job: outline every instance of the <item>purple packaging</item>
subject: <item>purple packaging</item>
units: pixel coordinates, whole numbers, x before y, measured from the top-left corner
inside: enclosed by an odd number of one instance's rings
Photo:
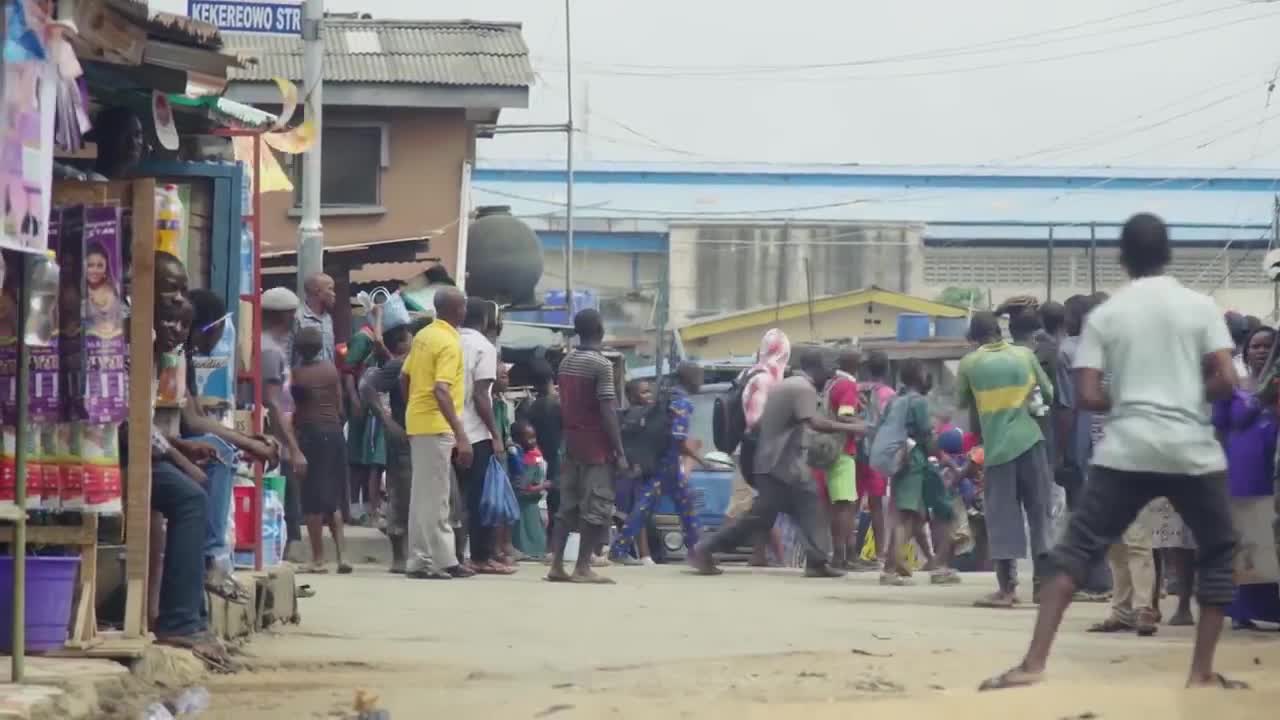
[[[19,353],[18,336],[18,305],[21,296],[20,285],[22,256],[16,252],[5,250],[0,252],[0,334],[0,424],[7,426],[17,426],[17,374]]]
[[[81,248],[82,270],[81,336],[83,364],[78,395],[79,400],[75,407],[76,417],[91,423],[118,423],[127,419],[128,407],[127,338],[125,332],[126,314],[122,286],[121,233],[120,210],[114,206],[94,206],[85,209]]]
[[[59,333],[58,349],[60,364],[63,420],[70,421],[76,418],[76,400],[80,397],[82,361],[81,324],[81,311],[83,264],[81,258],[81,248],[85,210],[84,206],[75,206],[62,209],[57,260],[60,266],[58,309]]]
[[[58,332],[51,333],[48,345],[33,344],[30,348],[31,370],[28,389],[29,401],[29,417],[32,422],[42,424],[59,422],[64,416],[64,407],[59,385],[60,370],[59,343]],[[50,248],[56,255],[60,248],[62,210],[55,208],[51,211],[48,226]],[[53,320],[57,320],[56,300],[54,301]]]

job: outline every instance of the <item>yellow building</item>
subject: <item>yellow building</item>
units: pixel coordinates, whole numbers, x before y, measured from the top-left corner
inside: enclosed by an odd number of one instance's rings
[[[687,354],[705,359],[717,359],[755,354],[764,331],[774,327],[782,329],[793,343],[849,340],[873,337],[891,337],[896,334],[898,317],[902,312],[926,315],[935,320],[940,318],[964,319],[969,313],[966,309],[878,288],[870,288],[815,298],[811,301],[803,301],[701,318],[686,324],[678,330]]]

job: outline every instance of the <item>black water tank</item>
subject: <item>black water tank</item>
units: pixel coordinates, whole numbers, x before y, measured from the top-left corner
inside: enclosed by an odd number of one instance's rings
[[[535,291],[543,271],[543,254],[538,236],[527,224],[511,215],[509,206],[482,206],[477,209],[477,216],[469,228],[466,268],[466,290],[468,295],[492,299],[502,304],[529,305],[538,304]]]

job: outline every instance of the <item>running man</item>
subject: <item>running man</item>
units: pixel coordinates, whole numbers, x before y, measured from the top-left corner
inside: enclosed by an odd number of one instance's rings
[[[983,691],[1030,685],[1043,681],[1049,653],[1066,608],[1091,567],[1123,533],[1152,499],[1166,496],[1191,529],[1198,543],[1199,597],[1201,608],[1187,687],[1247,688],[1244,683],[1229,680],[1213,670],[1214,655],[1234,591],[1232,562],[1236,542],[1228,504],[1225,455],[1214,435],[1206,402],[1229,397],[1238,382],[1232,359],[1234,343],[1214,302],[1163,273],[1172,256],[1166,225],[1155,215],[1141,213],[1129,219],[1121,233],[1121,262],[1133,281],[1089,315],[1075,361],[1078,399],[1085,410],[1109,413],[1105,433],[1097,445],[1079,509],[1072,514],[1064,540],[1050,554],[1054,575],[1046,581],[1031,645],[1021,664],[981,684]],[[1103,373],[1110,374],[1109,387],[1104,388]]]

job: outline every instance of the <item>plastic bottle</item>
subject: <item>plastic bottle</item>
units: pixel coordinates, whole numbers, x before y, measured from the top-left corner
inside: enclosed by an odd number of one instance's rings
[[[192,687],[184,691],[173,703],[175,715],[179,717],[195,716],[207,710],[211,702],[211,697],[207,689],[203,687]]]
[[[170,184],[156,190],[156,225],[155,248],[157,252],[166,252],[180,257],[178,242],[181,235],[185,214],[181,199],[176,185]]]

